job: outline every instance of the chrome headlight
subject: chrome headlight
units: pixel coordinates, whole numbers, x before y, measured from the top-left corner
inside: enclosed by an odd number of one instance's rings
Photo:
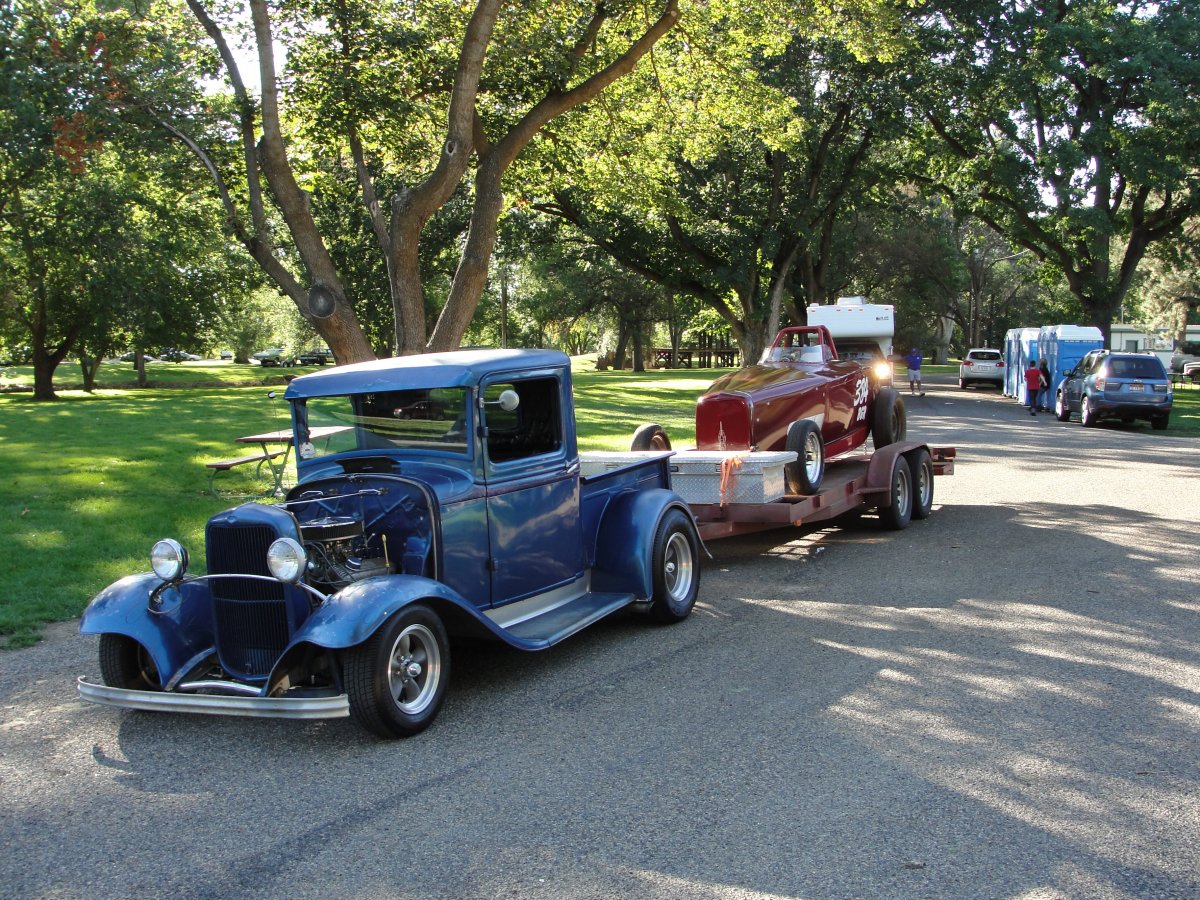
[[[155,575],[165,582],[174,582],[180,579],[186,573],[188,562],[188,555],[186,550],[176,541],[172,539],[164,539],[159,541],[153,546],[150,556],[151,565]]]
[[[277,539],[271,544],[267,553],[267,562],[268,568],[274,578],[287,583],[298,583],[303,574],[308,562],[304,548],[294,539],[287,537]]]

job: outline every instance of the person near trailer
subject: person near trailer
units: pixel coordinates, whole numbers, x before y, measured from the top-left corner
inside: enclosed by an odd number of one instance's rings
[[[1031,358],[1024,374],[1026,387],[1026,397],[1030,415],[1037,415],[1038,401],[1044,381],[1042,371],[1039,367],[1037,360]]]
[[[910,352],[904,358],[906,363],[908,379],[910,384],[910,394],[915,395],[919,394],[924,395],[921,382],[921,353],[917,347],[913,347]]]

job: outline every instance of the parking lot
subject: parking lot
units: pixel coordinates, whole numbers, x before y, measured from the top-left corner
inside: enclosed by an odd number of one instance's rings
[[[96,672],[96,639],[77,636],[71,623],[53,626],[40,646],[0,655],[0,892],[4,897],[678,897],[1115,898],[1200,896],[1200,566],[1195,535],[1200,496],[1196,443],[1139,426],[1086,429],[1028,413],[992,389],[961,391],[944,375],[908,401],[910,437],[959,448],[956,475],[937,479],[934,516],[901,532],[881,532],[870,516],[819,531],[787,530],[711,544],[696,612],[679,626],[655,627],[632,615],[618,616],[540,655],[489,645],[458,645],[445,709],[430,730],[408,741],[381,742],[346,720],[311,723],[144,714],[84,705],[75,698],[74,680]]]

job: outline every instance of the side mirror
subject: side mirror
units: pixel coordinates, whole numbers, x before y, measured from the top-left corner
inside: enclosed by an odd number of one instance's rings
[[[507,389],[502,391],[498,399],[498,403],[502,410],[509,412],[513,411],[519,406],[520,400],[519,396],[513,389]]]

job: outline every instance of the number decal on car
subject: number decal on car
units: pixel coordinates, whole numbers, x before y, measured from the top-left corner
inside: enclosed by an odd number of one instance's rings
[[[864,375],[857,384],[853,403],[855,410],[855,421],[861,421],[865,420],[867,413],[867,402],[869,391],[868,380]]]

